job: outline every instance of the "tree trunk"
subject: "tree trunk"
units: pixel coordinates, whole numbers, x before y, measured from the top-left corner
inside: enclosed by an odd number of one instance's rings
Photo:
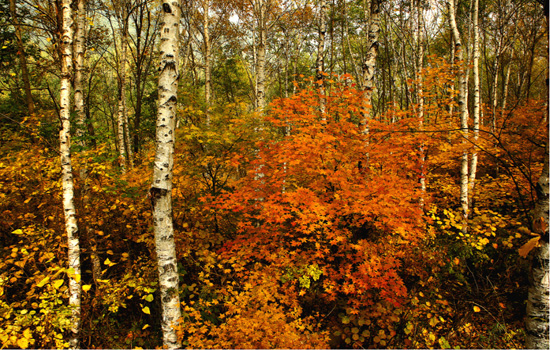
[[[320,109],[322,116],[322,120],[326,121],[325,111],[326,107],[326,100],[324,96],[325,92],[324,83],[324,56],[325,46],[326,24],[326,9],[327,5],[325,0],[319,0],[319,35],[317,52],[316,69],[316,79],[318,84],[320,84]]]
[[[549,349],[549,321],[548,317],[549,313],[549,275],[550,271],[549,260],[549,247],[548,240],[549,230],[548,226],[549,220],[549,160],[548,155],[549,151],[547,143],[545,153],[543,171],[536,186],[537,194],[537,200],[534,213],[534,221],[540,223],[536,226],[542,227],[538,233],[543,237],[540,240],[540,246],[536,248],[532,253],[531,267],[528,293],[526,317],[526,348],[533,349]]]
[[[256,106],[259,111],[263,111],[266,107],[265,90],[265,76],[266,54],[267,27],[266,12],[266,6],[267,8],[266,0],[259,0],[256,2],[257,10],[257,20],[259,41],[257,47],[257,56],[256,79],[257,88],[256,95]]]
[[[474,0],[473,28],[474,34],[473,52],[474,74],[474,121],[473,119],[474,127],[474,144],[476,144],[479,136],[479,130],[481,110],[480,81],[479,58],[480,58],[479,41],[479,0]],[[469,196],[473,198],[475,183],[477,168],[478,156],[477,151],[474,150],[471,160],[469,184]]]
[[[204,30],[203,34],[204,42],[204,50],[205,68],[204,66],[205,74],[205,101],[206,109],[205,113],[206,117],[206,125],[207,129],[210,125],[211,101],[211,65],[210,61],[211,51],[211,47],[209,31],[209,10],[210,0],[203,0],[203,22]]]
[[[367,41],[366,54],[362,66],[362,72],[363,90],[362,96],[363,118],[362,123],[364,131],[367,126],[367,120],[372,110],[371,102],[373,92],[375,85],[374,81],[376,62],[378,51],[379,41],[378,41],[380,29],[379,24],[380,0],[366,0],[366,4],[364,4],[365,17],[368,18],[365,29],[368,36]]]
[[[362,107],[360,127],[362,132],[365,136],[365,147],[369,148],[369,127],[368,120],[372,112],[372,96],[374,88],[374,75],[376,64],[376,60],[378,52],[379,41],[378,41],[380,29],[379,24],[380,0],[368,0],[363,4],[366,27],[365,31],[368,35],[366,47],[366,54],[362,66],[362,81],[363,83],[361,99],[361,107]],[[369,154],[367,150],[366,154],[368,163],[369,160]]]
[[[18,50],[18,55],[20,63],[22,77],[24,86],[27,107],[29,115],[34,113],[34,103],[31,91],[31,87],[30,82],[27,64],[22,37],[21,28],[17,15],[16,11],[16,7],[15,0],[10,0],[9,7],[13,25],[15,29],[15,34]]]
[[[160,45],[160,70],[158,86],[159,101],[156,131],[156,153],[154,162],[153,181],[150,192],[153,214],[155,239],[161,297],[162,315],[163,346],[167,348],[177,348],[182,347],[175,329],[181,317],[179,293],[179,281],[172,215],[172,182],[173,158],[175,138],[175,126],[177,103],[177,92],[179,72],[178,66],[180,9],[179,2],[168,0],[163,0],[162,7],[162,17]]]
[[[85,141],[84,139],[86,118],[84,104],[83,84],[82,83],[83,79],[85,47],[86,30],[85,25],[85,0],[78,0],[77,4],[76,25],[75,29],[74,48],[75,64],[74,75],[74,95],[76,119],[77,123],[76,134],[77,142],[80,146],[85,147]]]
[[[460,200],[463,212],[462,229],[463,233],[467,233],[467,227],[469,210],[468,193],[469,178],[468,165],[468,154],[465,150],[462,155],[461,173]],[[469,116],[468,109],[468,75],[464,72],[460,75],[459,90],[459,101],[458,101],[461,118],[461,132],[465,140],[462,142],[466,143],[468,138],[468,120]],[[455,17],[455,5],[454,0],[448,0],[447,3],[449,10],[451,31],[452,30],[455,47],[455,60],[460,60],[462,57],[462,45]]]
[[[421,4],[419,0],[417,0],[415,5],[416,17],[416,27],[414,31],[414,36],[417,54],[415,74],[417,98],[417,115],[419,122],[419,127],[422,133],[424,126],[424,107],[423,84],[422,70],[423,70],[424,41],[423,28],[423,14]],[[423,210],[424,206],[424,198],[426,190],[425,167],[425,157],[424,144],[422,143],[419,148],[420,158],[420,181],[419,179],[421,193],[420,198],[420,205]]]
[[[78,228],[76,217],[76,212],[74,202],[74,186],[71,161],[70,144],[71,137],[70,132],[70,105],[72,62],[72,25],[73,21],[72,17],[71,0],[63,0],[62,5],[62,43],[61,48],[62,56],[60,98],[60,111],[61,127],[59,135],[60,137],[60,154],[62,170],[63,204],[66,231],[68,239],[68,266],[70,271],[69,276],[69,304],[72,310],[71,322],[69,340],[69,346],[75,349],[79,347],[80,316],[81,292],[80,275],[80,252]]]
[[[87,132],[86,117],[86,113],[83,88],[83,74],[85,66],[85,52],[86,30],[86,11],[85,6],[86,0],[78,0],[77,7],[74,47],[75,64],[74,89],[75,112],[77,117],[77,125],[76,129],[77,143],[82,148],[86,147],[87,143],[85,139]],[[90,257],[92,264],[92,270],[93,278],[96,283],[101,276],[101,266],[97,252],[96,240],[94,230],[87,228],[83,231],[87,233],[85,239],[90,250]],[[82,190],[82,196],[85,208],[88,201],[88,193],[89,187],[87,182],[88,176],[86,164],[80,170],[79,174],[80,178],[83,183]]]

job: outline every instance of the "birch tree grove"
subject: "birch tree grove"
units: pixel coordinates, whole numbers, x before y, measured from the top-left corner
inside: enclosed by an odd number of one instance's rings
[[[497,349],[548,348],[549,319],[548,46],[547,0],[24,0],[0,0],[0,349],[176,349]]]
[[[165,348],[180,348],[181,344],[176,333],[176,327],[181,316],[179,293],[179,281],[173,223],[172,210],[172,182],[174,159],[175,127],[177,103],[177,91],[179,74],[178,65],[179,39],[179,24],[181,16],[181,9],[178,0],[163,0],[162,5],[162,16],[160,46],[160,72],[158,86],[158,111],[156,129],[156,149],[153,174],[153,181],[150,191],[150,197],[153,213],[155,240],[162,308],[162,320],[163,344]]]
[[[68,241],[69,297],[69,304],[72,310],[69,345],[74,349],[79,348],[80,315],[81,311],[81,284],[80,247],[79,236],[74,199],[74,185],[71,158],[70,109],[71,81],[73,66],[72,62],[73,16],[71,6],[71,0],[63,0],[62,5],[62,48],[60,100],[60,110],[61,128],[59,133],[60,143],[60,151],[62,171],[63,205],[66,232]]]

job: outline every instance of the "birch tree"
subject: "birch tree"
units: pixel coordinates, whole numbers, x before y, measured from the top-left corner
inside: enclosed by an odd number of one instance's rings
[[[479,136],[479,132],[481,108],[480,75],[479,60],[480,62],[479,35],[479,0],[474,0],[473,29],[474,34],[473,47],[473,58],[474,80],[474,107],[473,114],[474,112],[473,121],[474,143],[476,143]],[[471,158],[470,174],[469,179],[469,186],[468,193],[473,199],[473,194],[475,183],[477,168],[477,164],[478,158],[477,151],[474,151]]]
[[[211,45],[209,28],[210,22],[209,14],[210,2],[209,0],[203,0],[203,28],[204,50],[204,63],[205,85],[205,99],[206,109],[205,113],[206,117],[206,123],[207,129],[210,125],[211,93],[211,64],[210,60],[211,52]]]
[[[265,86],[266,51],[267,42],[267,8],[270,4],[270,0],[256,0],[254,3],[254,11],[256,16],[257,24],[258,41],[256,63],[256,106],[259,111],[263,111],[266,107]]]
[[[550,192],[549,185],[549,146],[547,141],[545,149],[543,164],[543,170],[536,186],[537,199],[534,212],[534,219],[533,228],[540,236],[539,245],[534,251],[531,264],[526,313],[526,348],[543,349],[549,349],[549,317],[550,307],[549,303],[550,285],[550,268],[549,241],[548,243],[549,231]],[[544,14],[546,18],[546,28],[548,28],[548,3],[544,1]],[[548,89],[549,80],[546,78],[546,107],[548,111]]]
[[[323,96],[325,94],[324,85],[324,74],[323,76],[324,68],[325,45],[326,25],[326,9],[327,5],[325,0],[319,0],[319,33],[317,54],[316,67],[316,78],[317,82],[321,84],[320,87],[320,93],[321,97],[319,102],[323,121],[327,119],[324,117],[326,100]]]
[[[534,229],[541,237],[539,240],[539,246],[534,250],[531,262],[531,269],[530,273],[526,313],[526,348],[535,349],[549,349],[549,293],[550,289],[549,278],[550,269],[549,258],[549,245],[548,241],[549,229],[549,159],[548,155],[549,151],[547,143],[545,153],[543,171],[536,186],[537,198],[534,214]]]
[[[68,242],[69,292],[69,304],[72,310],[72,314],[69,343],[71,348],[75,349],[79,347],[80,313],[81,294],[80,273],[80,246],[74,201],[74,185],[71,160],[70,108],[71,78],[73,68],[72,57],[72,45],[73,35],[72,26],[73,22],[71,4],[71,0],[62,0],[62,33],[61,52],[62,56],[61,65],[60,110],[61,127],[59,135],[60,139],[60,154],[62,171],[63,205],[65,220],[65,225]]]
[[[468,154],[466,150],[462,153],[461,170],[460,201],[461,202],[463,219],[462,222],[462,229],[464,233],[467,232],[467,225],[469,209],[468,194],[469,177],[468,166]],[[459,98],[458,102],[460,114],[461,126],[461,132],[466,140],[468,137],[468,121],[469,117],[468,106],[468,77],[466,73],[462,72],[459,78]],[[463,54],[462,43],[456,22],[455,14],[456,13],[454,0],[448,0],[447,4],[449,12],[449,17],[451,29],[453,35],[454,47],[454,56],[455,60],[460,60]]]
[[[177,92],[179,73],[178,63],[179,39],[180,6],[178,0],[162,0],[162,16],[160,44],[160,61],[158,89],[158,110],[156,126],[156,153],[154,162],[153,181],[150,193],[153,215],[155,240],[158,268],[162,310],[162,318],[163,346],[167,348],[180,348],[181,344],[177,336],[175,328],[181,316],[179,293],[179,282],[172,216],[172,182],[173,158],[175,138],[175,126],[177,103]]]

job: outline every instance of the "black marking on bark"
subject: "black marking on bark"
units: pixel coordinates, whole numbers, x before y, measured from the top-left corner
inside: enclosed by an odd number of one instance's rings
[[[155,187],[151,187],[149,195],[150,195],[151,204],[154,211],[157,201],[162,197],[166,196],[168,192],[166,189],[163,189]]]
[[[166,13],[172,13],[171,9],[169,5],[170,4],[164,3],[163,4],[163,11]]]
[[[176,103],[177,101],[177,99],[175,95],[172,95],[168,100],[168,102],[171,102]]]
[[[171,60],[171,61],[166,62],[164,68],[165,69],[176,70],[176,66],[175,61]],[[168,58],[168,55],[167,56]]]

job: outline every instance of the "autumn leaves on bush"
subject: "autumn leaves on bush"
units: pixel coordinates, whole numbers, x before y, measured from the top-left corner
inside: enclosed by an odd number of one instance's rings
[[[479,141],[465,143],[452,110],[451,67],[435,59],[424,72],[425,113],[420,120],[415,104],[408,110],[391,109],[368,122],[368,131],[360,127],[366,109],[349,76],[328,76],[322,97],[317,82],[301,81],[302,90],[290,97],[274,101],[262,119],[257,113],[234,115],[213,113],[208,131],[192,123],[194,110],[180,108],[174,171],[173,212],[183,317],[177,331],[186,348],[381,348],[430,347],[509,348],[522,346],[526,264],[516,251],[530,238],[525,214],[534,196],[532,185],[540,174],[543,150],[540,146],[546,138],[543,103],[531,100],[499,118],[496,131],[482,125]],[[152,148],[142,154],[142,162],[122,175],[105,144],[74,153],[76,193],[82,251],[82,346],[100,348],[156,347],[160,341],[160,313],[150,205],[147,195],[151,174]],[[2,130],[0,169],[0,233],[2,257],[0,264],[0,342],[3,347],[67,347],[66,333],[71,312],[67,302],[67,280],[73,271],[67,270],[58,157],[41,134],[40,115],[33,115],[22,124],[39,139],[31,145],[19,131]],[[480,157],[468,232],[464,233],[459,203],[459,157],[475,149]],[[87,170],[86,180],[77,175],[84,166]],[[423,192],[419,179],[426,178],[427,190]],[[321,97],[326,104],[324,114],[319,107]],[[100,262],[99,271],[94,271],[94,258]]]

